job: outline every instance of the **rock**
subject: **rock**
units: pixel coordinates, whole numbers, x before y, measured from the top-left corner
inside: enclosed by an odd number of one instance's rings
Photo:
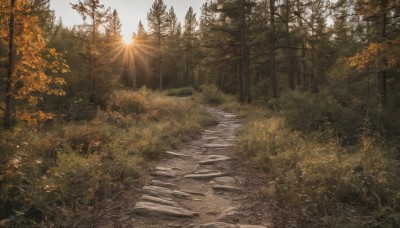
[[[239,209],[236,207],[230,207],[228,208],[223,211],[222,212],[218,217],[217,220],[225,220],[235,216],[238,214],[237,210]]]
[[[224,115],[225,118],[234,118],[234,119],[238,118],[238,116],[234,114],[230,114],[226,113]]]
[[[198,163],[200,164],[204,164],[202,165],[209,164],[210,164],[222,161],[230,160],[231,158],[227,156],[221,155],[211,155],[209,156],[208,156],[206,160],[203,160]]]
[[[147,195],[143,195],[140,199],[142,201],[144,201],[156,203],[164,205],[179,207],[179,204],[171,199],[169,198],[160,198]]]
[[[266,226],[260,225],[239,225],[240,228],[268,228]]]
[[[209,148],[223,148],[232,147],[233,145],[234,144],[226,143],[225,144],[221,143],[222,144],[204,144],[204,147]]]
[[[202,138],[205,140],[214,140],[219,139],[219,137],[211,136],[203,136]]]
[[[214,173],[210,173],[202,174],[191,174],[184,176],[185,178],[202,179],[206,179],[216,177],[222,176],[225,174],[218,172]]]
[[[200,228],[240,228],[240,226],[238,225],[231,224],[220,222],[216,222],[214,223],[209,223],[200,225]]]
[[[212,130],[204,130],[205,133],[218,133],[218,131]]]
[[[169,197],[173,194],[173,190],[172,190],[168,188],[157,186],[146,186],[142,188],[143,192],[151,195],[161,197],[159,196],[164,196]]]
[[[182,217],[193,217],[198,214],[196,213],[179,207],[164,205],[159,204],[150,202],[137,202],[133,211],[138,214],[144,216],[155,216],[164,215]]]
[[[233,177],[225,176],[220,176],[222,177],[218,177],[214,178],[215,181],[219,183],[228,184],[232,184],[236,182],[236,181]]]
[[[178,198],[192,198],[191,195],[185,192],[174,190],[173,193],[174,196]]]
[[[164,152],[169,155],[175,156],[178,157],[192,157],[189,155],[180,153],[169,151]]]
[[[169,189],[175,188],[177,187],[173,184],[168,182],[164,182],[157,180],[152,180],[149,182],[153,185],[164,187],[171,188]]]
[[[165,177],[172,178],[176,177],[176,173],[171,171],[155,171],[150,174],[154,176]]]
[[[214,190],[230,191],[235,192],[242,192],[243,190],[237,187],[228,185],[221,185],[215,184],[213,187]]]
[[[205,169],[201,169],[197,171],[196,170],[195,174],[204,174],[213,172],[217,172],[215,170]]]
[[[156,167],[154,172],[151,172],[151,175],[156,176],[166,177],[173,178],[177,175],[176,174],[173,170],[172,168],[161,167],[159,166],[157,167]]]

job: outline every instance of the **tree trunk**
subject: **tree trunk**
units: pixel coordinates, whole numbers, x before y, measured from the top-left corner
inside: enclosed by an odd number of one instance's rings
[[[92,9],[92,13],[91,18],[93,23],[92,28],[92,52],[90,55],[90,65],[89,72],[91,80],[91,88],[89,101],[92,103],[94,103],[96,99],[96,51],[96,28],[97,26],[96,21],[96,17],[95,13],[96,11],[96,7],[97,6],[93,5],[91,11]]]
[[[249,67],[249,60],[248,62],[249,57],[247,45],[247,35],[246,14],[246,0],[240,0],[240,21],[241,19],[240,26],[241,54],[240,81],[239,79],[241,93],[240,97],[242,103],[250,103],[250,88]]]
[[[275,55],[276,44],[275,39],[275,0],[270,0],[270,60],[271,68],[270,66],[272,84],[273,96],[275,98],[277,98],[277,82],[276,78],[275,61],[276,56]]]
[[[293,51],[292,47],[292,42],[289,29],[290,11],[290,0],[286,0],[285,14],[285,18],[284,25],[286,36],[286,47],[287,45],[286,52],[287,66],[288,81],[288,85],[291,90],[295,90],[295,71],[294,67],[295,67]]]
[[[14,25],[15,17],[15,0],[11,0],[11,12],[9,22],[9,33],[8,54],[7,75],[5,103],[4,121],[4,125],[5,129],[11,129],[13,122],[13,85],[12,80],[14,68],[14,29],[15,23]]]
[[[380,3],[381,12],[380,19],[380,31],[379,42],[384,42],[386,37],[386,32],[387,14],[386,10],[387,6],[387,0],[381,0]],[[386,87],[386,72],[387,71],[383,70],[378,73],[379,81],[379,100],[384,107],[387,103],[387,99],[386,94],[387,94]]]

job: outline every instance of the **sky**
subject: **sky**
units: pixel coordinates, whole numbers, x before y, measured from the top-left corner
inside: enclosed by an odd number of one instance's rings
[[[132,33],[137,31],[138,24],[141,19],[146,29],[148,27],[147,20],[147,13],[149,12],[154,0],[101,0],[100,2],[106,6],[117,10],[122,24],[122,34],[125,38],[130,37]],[[74,4],[78,2],[78,0],[50,0],[50,7],[55,11],[56,17],[61,17],[64,25],[69,26],[82,23],[81,17],[78,13],[71,9],[70,3]],[[172,6],[180,22],[183,24],[184,18],[188,9],[191,6],[196,14],[196,18],[199,19],[201,6],[207,1],[205,0],[164,0],[164,3],[167,7],[167,11]]]

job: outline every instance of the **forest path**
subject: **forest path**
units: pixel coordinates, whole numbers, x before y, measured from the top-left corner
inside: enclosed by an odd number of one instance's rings
[[[141,228],[187,227],[200,228],[263,228],[267,226],[255,225],[242,225],[241,221],[247,221],[246,214],[255,212],[247,212],[240,210],[241,201],[247,193],[243,186],[244,174],[240,173],[234,168],[233,145],[236,139],[235,133],[245,122],[234,114],[221,111],[215,108],[207,108],[208,112],[218,119],[218,125],[207,128],[203,131],[200,138],[186,143],[178,151],[167,151],[166,155],[152,171],[151,175],[142,190],[142,195],[133,209],[132,227]]]

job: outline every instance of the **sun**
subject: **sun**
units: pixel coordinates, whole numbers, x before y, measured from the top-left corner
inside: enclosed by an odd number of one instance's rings
[[[132,36],[124,35],[122,38],[122,42],[126,45],[132,45],[133,43],[133,41]]]

